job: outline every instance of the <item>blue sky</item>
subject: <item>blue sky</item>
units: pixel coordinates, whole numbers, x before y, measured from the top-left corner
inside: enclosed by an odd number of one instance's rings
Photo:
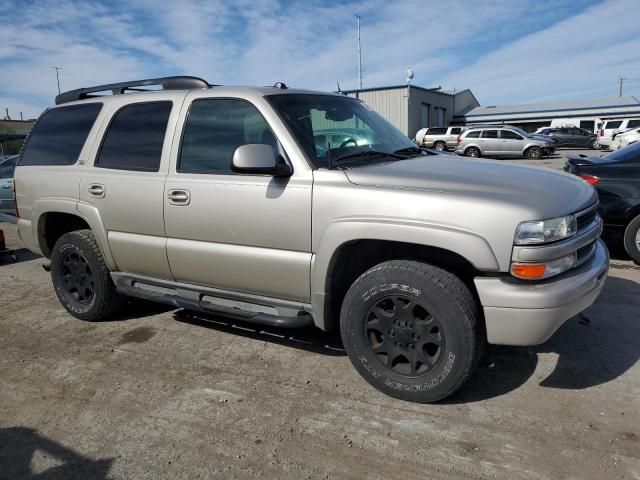
[[[372,87],[404,83],[408,65],[415,71],[414,84],[429,87],[439,85],[446,89],[471,89],[482,105],[518,103],[617,96],[617,76],[627,77],[625,95],[640,95],[640,26],[637,0],[562,0],[548,1],[494,0],[449,2],[425,0],[286,1],[280,0],[160,0],[108,1],[51,0],[29,1],[0,0],[0,11],[5,12],[0,30],[0,109],[9,108],[11,116],[35,117],[52,102],[57,90],[53,66],[60,66],[62,90],[104,83],[168,75],[187,74],[205,77],[210,83],[268,85],[281,80],[291,86],[335,91],[337,81],[344,90],[357,87],[356,14],[362,17],[364,87]]]

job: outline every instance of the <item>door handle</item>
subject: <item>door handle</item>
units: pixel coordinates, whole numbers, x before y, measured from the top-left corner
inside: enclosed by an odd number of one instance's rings
[[[188,190],[178,189],[173,190],[169,190],[167,197],[170,204],[180,206],[184,206],[190,204],[190,193]]]
[[[88,188],[88,192],[91,197],[98,198],[104,198],[106,189],[104,185],[100,184],[90,184]]]

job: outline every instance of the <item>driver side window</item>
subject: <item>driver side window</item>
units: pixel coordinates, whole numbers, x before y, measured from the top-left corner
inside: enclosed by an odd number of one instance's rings
[[[254,105],[244,100],[236,99],[198,99],[193,102],[186,118],[178,161],[177,171],[185,173],[232,173],[231,163],[234,152],[240,146],[248,144],[268,144],[277,152],[278,143],[276,138],[266,121]]]

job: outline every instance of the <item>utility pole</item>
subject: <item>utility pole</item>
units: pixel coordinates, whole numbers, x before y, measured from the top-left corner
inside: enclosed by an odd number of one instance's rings
[[[619,97],[622,97],[623,95],[623,83],[625,79],[624,77],[620,76],[618,80],[619,80]]]
[[[57,86],[58,90],[58,94],[62,93],[61,92],[60,88],[59,71],[60,69],[61,71],[62,67],[51,66],[53,67],[50,67],[56,70]]]
[[[362,76],[362,67],[361,46],[360,25],[361,17],[357,15],[354,16],[357,18],[357,25],[358,57],[358,71],[359,85],[359,89],[363,89]]]

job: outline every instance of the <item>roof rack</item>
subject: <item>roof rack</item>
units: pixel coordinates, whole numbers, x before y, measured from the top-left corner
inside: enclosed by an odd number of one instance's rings
[[[55,101],[56,105],[84,99],[98,97],[102,95],[91,95],[94,93],[111,91],[113,95],[117,95],[124,94],[127,90],[136,91],[149,91],[145,89],[135,88],[137,87],[161,85],[163,90],[179,90],[212,87],[209,83],[201,78],[190,76],[172,76],[165,77],[109,84],[77,89],[65,92],[57,95]]]

